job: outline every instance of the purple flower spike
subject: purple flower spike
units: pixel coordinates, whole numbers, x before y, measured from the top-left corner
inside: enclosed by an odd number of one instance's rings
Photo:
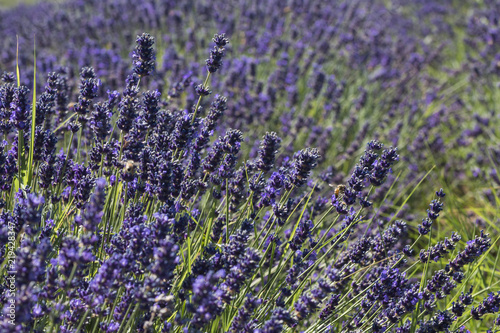
[[[141,36],[137,36],[136,42],[137,44],[135,49],[133,53],[133,63],[134,71],[138,76],[142,77],[150,75],[154,71],[156,58],[155,53],[153,46],[155,42],[154,37],[147,33],[143,33]]]

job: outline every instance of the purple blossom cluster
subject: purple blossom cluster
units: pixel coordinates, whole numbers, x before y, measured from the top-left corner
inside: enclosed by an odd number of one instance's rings
[[[466,178],[467,167],[457,147],[468,147],[472,138],[489,135],[494,116],[457,113],[471,101],[445,93],[460,89],[463,77],[472,80],[471,89],[487,88],[498,67],[496,39],[499,7],[488,0],[489,12],[479,4],[466,13],[450,5],[424,0],[413,3],[376,1],[207,2],[145,1],[139,4],[129,0],[83,1],[71,0],[63,4],[45,3],[0,12],[0,26],[4,31],[0,93],[0,176],[1,332],[229,332],[268,333],[291,332],[463,332],[472,321],[478,327],[500,324],[491,315],[500,312],[500,295],[492,282],[496,271],[477,268],[497,249],[495,228],[475,232],[466,224],[443,239],[443,225],[454,212],[453,198],[464,189],[455,183]],[[449,71],[450,83],[440,83],[435,74],[437,65],[445,61],[450,49],[444,41],[454,36],[453,15],[468,22],[461,36],[479,52],[468,55],[467,66]],[[467,155],[483,173],[486,153],[495,165],[500,154],[479,139],[477,152]],[[436,192],[420,225],[414,222],[423,201],[437,179],[449,189],[445,210],[443,188]],[[30,65],[33,60],[26,50],[34,26],[37,31],[36,73]],[[427,175],[430,159],[446,175],[419,186]],[[9,36],[18,34],[19,46]],[[473,129],[460,131],[460,123]],[[500,183],[491,170],[491,181]]]
[[[296,150],[293,143],[297,135],[306,137],[307,145],[318,147],[323,163],[328,153],[341,156],[345,164],[370,136],[387,136],[393,146],[397,145],[402,132],[416,125],[423,136],[432,128],[427,124],[418,125],[414,119],[423,115],[420,111],[428,95],[436,95],[437,87],[430,92],[416,84],[420,79],[433,87],[437,86],[426,71],[444,58],[443,42],[421,43],[440,30],[447,38],[451,33],[444,14],[459,15],[451,6],[436,6],[432,1],[423,1],[413,4],[398,1],[397,5],[417,15],[413,17],[397,14],[382,1],[367,4],[360,0],[350,5],[342,1],[327,2],[316,0],[311,4],[295,1],[286,6],[279,2],[251,4],[243,1],[237,5],[239,12],[249,14],[240,20],[235,17],[233,6],[213,3],[206,5],[196,2],[190,11],[175,1],[146,1],[138,7],[128,0],[115,0],[103,2],[87,2],[69,1],[63,4],[41,3],[36,6],[15,9],[2,20],[2,28],[6,35],[19,35],[22,66],[30,66],[31,54],[27,50],[33,32],[40,36],[36,46],[43,51],[37,55],[37,63],[47,72],[65,73],[67,83],[76,85],[72,69],[92,65],[96,74],[112,90],[117,90],[129,74],[130,62],[127,56],[131,51],[133,72],[158,90],[166,90],[170,104],[178,105],[177,100],[184,91],[190,101],[215,91],[229,97],[225,122],[219,126],[227,128],[252,129],[248,142],[255,142],[265,133],[258,128],[285,133],[283,147],[288,154]],[[230,44],[223,34],[215,40],[205,65],[200,67],[199,57],[213,31],[225,31],[228,36],[245,35],[234,39]],[[5,39],[1,63],[15,65],[16,39]],[[373,104],[384,117],[377,126],[365,120],[362,114],[371,110]],[[339,64],[360,75],[361,81],[348,82],[341,71],[329,70]],[[155,32],[138,36],[136,47],[132,50],[128,44],[138,29]],[[155,40],[166,46],[158,56],[158,65],[153,64],[156,54],[151,47]],[[221,71],[225,75],[212,77],[212,85],[204,81],[204,67],[213,75]],[[408,123],[399,123],[408,109],[413,110]],[[47,13],[45,20],[37,19],[36,11]],[[59,68],[62,57],[71,69]],[[231,54],[226,66],[222,65],[224,54]],[[31,80],[32,75],[22,72],[23,81]],[[392,128],[391,133],[381,133],[380,128]],[[257,142],[251,154],[258,153]],[[431,22],[422,28],[422,20]],[[384,93],[387,89],[396,90],[390,94]],[[418,153],[422,154],[426,147],[420,147]],[[336,124],[342,124],[340,134]],[[86,12],[95,13],[90,19]],[[201,105],[208,109],[207,101]]]

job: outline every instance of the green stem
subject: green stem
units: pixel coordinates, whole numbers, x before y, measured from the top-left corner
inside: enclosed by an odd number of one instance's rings
[[[199,107],[201,103],[202,95],[200,95],[198,99],[197,103],[194,110],[192,118],[191,123],[193,123],[196,117],[197,112]],[[209,71],[203,85],[204,86],[206,87],[209,81],[211,74]]]
[[[228,179],[226,179],[226,244],[230,243],[229,242],[229,199],[230,199],[228,183]]]
[[[22,184],[22,174],[24,163],[23,164],[24,156],[24,135],[23,130],[19,130],[18,133],[18,172],[19,184]]]

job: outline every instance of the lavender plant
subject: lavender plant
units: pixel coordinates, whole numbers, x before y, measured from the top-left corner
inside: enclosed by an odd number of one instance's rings
[[[203,85],[195,87],[198,99],[186,99],[184,108],[173,106],[161,90],[149,88],[147,77],[155,74],[155,37],[144,33],[137,38],[131,70],[121,91],[110,91],[99,98],[103,83],[92,66],[81,69],[78,93],[72,93],[62,78],[64,73],[51,73],[44,91],[30,104],[27,87],[6,81],[1,92],[12,91],[8,107],[1,161],[3,170],[1,242],[3,261],[1,266],[3,307],[0,326],[4,332],[281,332],[292,331],[317,332],[434,332],[463,330],[472,320],[492,323],[491,313],[499,312],[493,286],[480,291],[474,284],[475,276],[495,276],[478,270],[495,241],[484,231],[462,246],[457,232],[439,242],[431,235],[444,208],[444,190],[437,191],[418,230],[398,216],[387,219],[378,214],[386,203],[373,196],[375,191],[391,192],[384,187],[400,160],[399,150],[372,139],[339,191],[327,185],[331,177],[316,170],[322,158],[320,149],[308,147],[291,154],[281,153],[282,139],[275,131],[264,134],[254,158],[242,158],[242,145],[245,135],[241,130],[222,127],[230,98],[208,93],[209,78],[218,76],[229,40],[224,34],[215,34],[206,67],[207,77]],[[57,106],[60,101],[76,100],[74,106],[60,113],[58,121],[50,118]],[[204,100],[210,105],[207,112],[203,111]],[[420,247],[420,256],[412,255]]]
[[[214,2],[142,1],[67,1],[63,3],[47,2],[0,11],[1,42],[0,129],[3,134],[0,156],[0,241],[2,288],[1,332],[477,332],[498,330],[498,183],[498,119],[496,113],[498,62],[498,5],[493,1],[465,3],[426,1],[258,1]],[[36,42],[35,58],[32,52],[33,38]]]

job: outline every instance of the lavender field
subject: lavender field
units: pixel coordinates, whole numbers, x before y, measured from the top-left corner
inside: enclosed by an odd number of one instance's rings
[[[377,333],[500,332],[500,111],[500,2],[492,0],[346,0],[226,1],[192,0],[68,0],[21,4],[0,10],[0,148],[0,332],[48,332],[297,333],[372,332]]]

